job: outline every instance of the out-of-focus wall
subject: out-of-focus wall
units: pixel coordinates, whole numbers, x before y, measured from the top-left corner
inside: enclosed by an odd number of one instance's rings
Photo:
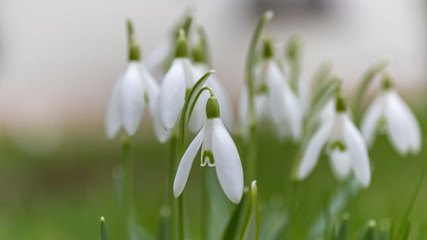
[[[197,22],[205,26],[212,47],[214,63],[218,75],[232,95],[232,100],[237,101],[240,87],[243,82],[244,61],[251,34],[262,11],[262,1],[237,0],[193,1],[160,0],[156,1],[78,0],[71,1],[45,0],[5,0],[0,3],[0,125],[19,129],[22,124],[55,125],[74,123],[102,123],[106,103],[115,80],[124,69],[126,62],[126,43],[125,18],[132,18],[145,55],[166,39],[175,20],[179,20],[187,8],[194,9]],[[284,40],[293,33],[299,33],[304,39],[304,74],[310,79],[321,60],[328,59],[334,62],[335,73],[345,79],[345,88],[350,91],[367,66],[385,52],[394,55],[392,69],[399,87],[405,88],[406,93],[411,89],[425,89],[426,63],[426,46],[425,6],[423,0],[328,0],[322,10],[298,8],[276,9],[276,16],[268,29],[272,36]]]

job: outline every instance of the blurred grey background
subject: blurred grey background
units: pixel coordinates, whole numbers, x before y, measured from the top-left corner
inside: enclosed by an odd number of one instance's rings
[[[127,53],[125,19],[132,18],[145,56],[167,39],[175,21],[179,20],[188,9],[193,11],[197,22],[205,27],[212,48],[213,62],[218,75],[228,90],[235,105],[243,82],[245,58],[251,35],[260,16],[267,8],[275,11],[275,17],[267,29],[272,36],[285,42],[295,32],[304,38],[303,74],[311,81],[317,66],[325,59],[334,63],[334,72],[344,78],[346,91],[351,93],[366,68],[383,54],[392,54],[393,63],[390,69],[394,75],[399,89],[407,100],[423,101],[426,85],[426,3],[421,0],[331,0],[315,1],[281,0],[258,1],[236,0],[197,1],[165,0],[152,1],[134,0],[130,1],[80,0],[69,1],[59,0],[1,0],[0,5],[0,127],[17,140],[18,144],[28,145],[25,141],[45,140],[44,149],[32,149],[36,151],[48,151],[63,138],[62,132],[65,127],[92,126],[98,131],[102,130],[105,107],[113,84],[125,68]],[[22,140],[21,135],[28,135]]]

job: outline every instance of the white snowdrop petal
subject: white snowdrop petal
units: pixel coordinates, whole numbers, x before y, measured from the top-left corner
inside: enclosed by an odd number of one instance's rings
[[[321,122],[324,123],[329,122],[333,120],[336,113],[335,111],[336,99],[334,98],[328,101],[328,102],[322,110],[321,109],[320,116]]]
[[[368,147],[372,146],[375,140],[377,132],[379,121],[383,113],[384,101],[384,97],[381,93],[372,103],[367,109],[366,112],[363,117],[361,123],[361,131],[362,135],[364,138]]]
[[[239,121],[239,125],[240,131],[241,131],[244,138],[247,138],[248,134],[249,120],[248,122],[249,117],[248,106],[248,97],[247,88],[248,87],[244,86],[241,91],[239,102],[238,115]]]
[[[196,136],[190,144],[186,151],[185,152],[179,164],[175,178],[173,188],[175,198],[177,198],[182,192],[186,184],[192,165],[194,159],[202,143],[202,141],[204,137],[204,133],[205,129],[203,127],[202,129]]]
[[[186,85],[186,76],[184,70],[182,59],[178,58],[173,60],[173,62],[171,67],[165,76],[160,89],[159,98],[159,103],[160,117],[163,124],[165,128],[169,130],[173,128],[176,123],[181,112],[185,101]]]
[[[201,166],[205,166],[207,164],[210,166],[214,166],[214,164],[210,164],[209,159],[203,159],[203,156],[205,151],[210,151],[212,154],[212,148],[213,130],[213,121],[212,119],[208,119],[205,124],[204,131],[205,129],[204,137],[202,145],[201,158]]]
[[[202,128],[207,118],[206,115],[206,105],[207,101],[210,96],[209,92],[205,91],[200,95],[196,103],[188,124],[189,128],[191,132],[196,133]]]
[[[352,163],[352,167],[356,177],[363,187],[368,187],[370,183],[371,175],[369,159],[367,148],[362,136],[360,133],[348,117],[346,117],[344,121],[344,136],[346,148],[350,155]]]
[[[265,67],[267,68],[260,72],[265,76],[260,76],[265,78],[266,84],[268,85],[269,105],[272,117],[276,124],[282,123],[286,115],[285,99],[283,91],[284,87],[284,78],[280,70],[277,65],[272,59],[265,63],[267,64]]]
[[[333,150],[329,155],[330,164],[333,171],[335,175],[339,180],[343,180],[347,178],[349,176],[351,169],[351,159],[350,155],[347,151],[343,152],[342,152],[338,150]]]
[[[221,119],[217,118],[213,120],[213,134],[212,145],[213,153],[215,161],[215,165],[217,176],[219,180],[220,184],[226,195],[232,202],[236,203],[240,202],[243,192],[243,171],[239,155],[235,144],[231,137],[223,125]]]
[[[158,96],[160,89],[159,85],[157,82],[148,70],[144,65],[145,64],[141,63],[140,68],[142,79],[145,89],[144,89],[146,94],[148,95],[148,105],[150,109],[150,112],[154,113],[156,102],[158,105]]]
[[[409,150],[414,154],[418,154],[421,149],[421,142],[422,140],[420,127],[418,121],[412,111],[409,107],[397,93],[398,92],[395,92],[396,104],[401,106],[402,109],[407,119],[407,130],[410,137],[409,147],[410,149]]]
[[[234,131],[234,127],[235,121],[234,114],[231,102],[229,97],[225,89],[221,83],[216,77],[217,76],[213,75],[207,81],[207,85],[211,87],[218,101],[220,109],[221,118],[223,121],[225,126],[229,132],[233,133]]]
[[[310,88],[308,82],[306,78],[302,76],[301,75],[298,81],[298,94],[301,105],[303,115],[305,115],[308,111],[310,107],[310,100],[311,102],[310,95]]]
[[[140,73],[138,67],[140,66],[135,62],[130,62],[125,74],[123,75],[122,82],[120,86],[119,109],[123,126],[128,135],[134,135],[141,121],[143,113],[145,103],[144,102],[144,89]]]
[[[120,85],[121,83],[122,77],[120,77],[114,86],[108,103],[106,111],[105,126],[105,131],[108,139],[113,139],[117,134],[120,129],[121,125],[120,115],[119,108]]]
[[[288,86],[284,91],[285,97],[286,118],[289,120],[290,126],[290,132],[292,132],[292,138],[296,141],[300,139],[302,130],[303,110],[300,101],[297,97],[291,90]]]
[[[306,178],[309,175],[316,165],[322,149],[327,141],[332,128],[333,123],[327,123],[320,127],[314,135],[309,141],[304,151],[298,170],[298,178],[302,180]]]
[[[411,134],[407,125],[410,124],[410,120],[404,107],[401,102],[400,97],[393,90],[389,90],[386,94],[386,102],[384,110],[384,115],[387,122],[387,130],[390,141],[400,155],[404,156],[408,153],[410,149],[411,139]]]

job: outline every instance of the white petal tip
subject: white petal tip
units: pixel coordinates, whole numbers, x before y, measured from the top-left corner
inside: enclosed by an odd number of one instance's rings
[[[230,196],[229,197],[230,201],[231,201],[236,204],[237,204],[241,201],[242,195],[241,194],[238,196],[232,196],[234,197]]]
[[[105,222],[105,220],[103,216],[100,218],[100,219],[101,222]]]
[[[216,70],[212,69],[209,71],[209,73],[214,74],[216,73]]]
[[[264,16],[267,21],[271,20],[274,16],[274,12],[271,10],[269,10],[265,12]]]

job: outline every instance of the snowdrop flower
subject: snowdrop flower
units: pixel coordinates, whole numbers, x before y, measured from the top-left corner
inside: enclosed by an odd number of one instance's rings
[[[297,141],[301,135],[302,122],[303,112],[298,97],[293,91],[286,80],[278,64],[273,55],[273,46],[271,40],[267,38],[264,38],[264,50],[263,59],[258,69],[256,69],[255,88],[255,105],[257,117],[260,119],[270,118],[275,125],[278,133],[280,137],[289,137]],[[241,101],[239,117],[242,123],[243,127],[247,129],[248,123],[248,98],[247,87],[244,87],[241,97]]]
[[[309,175],[316,165],[323,148],[329,157],[330,163],[334,173],[340,179],[347,178],[351,171],[353,171],[358,181],[365,187],[369,186],[371,176],[368,152],[363,137],[350,119],[346,110],[347,107],[341,94],[339,93],[336,100],[336,113],[333,120],[322,125],[308,142],[303,154],[300,164],[297,171],[297,175],[298,179],[304,179]]]
[[[367,110],[361,122],[361,128],[362,134],[369,147],[373,145],[377,132],[382,132],[387,134],[390,141],[399,154],[403,156],[407,155],[408,153],[417,154],[421,148],[421,133],[419,123],[409,107],[401,98],[395,89],[393,88],[391,80],[389,76],[385,76],[383,86],[383,88]]]
[[[120,76],[113,89],[107,108],[105,122],[105,128],[106,134],[109,139],[113,139],[117,134],[122,126],[126,133],[131,136],[137,131],[143,115],[144,108],[147,104],[154,119],[154,127],[156,135],[161,142],[165,141],[169,137],[169,132],[164,129],[160,124],[159,115],[157,108],[158,102],[157,100],[159,88],[157,83],[140,60],[140,49],[133,35],[132,25],[128,21],[129,35],[129,62],[126,70],[124,74]]]
[[[175,57],[170,68],[164,78],[160,89],[159,98],[160,119],[164,127],[169,130],[173,128],[177,122],[184,104],[187,92],[189,92],[197,79],[195,71],[188,57],[189,52],[187,39],[183,30],[181,30],[177,39]],[[200,117],[200,112],[196,111],[192,114],[196,117]]]
[[[215,75],[212,75],[206,82],[204,86],[210,87],[217,97],[222,114],[222,118],[226,127],[229,132],[233,132],[234,128],[234,117],[231,102],[221,82],[217,79]],[[196,80],[200,78],[207,72],[211,69],[208,63],[207,58],[207,54],[206,43],[204,43],[204,40],[200,40],[192,52],[194,63],[195,70],[197,74]],[[198,118],[191,118],[189,125],[190,130],[196,133],[203,127],[203,125],[206,120],[206,116],[203,114]],[[197,101],[195,108],[202,112],[204,108],[209,97],[209,93],[205,92],[200,96],[198,103]]]
[[[207,119],[204,126],[190,144],[183,156],[178,167],[173,187],[175,197],[179,197],[185,187],[194,159],[201,146],[201,166],[215,167],[217,176],[220,184],[227,197],[234,203],[240,202],[243,192],[243,171],[239,155],[235,143],[225,128],[220,117],[220,110],[218,101],[211,92],[211,96],[208,100],[206,106],[206,115]]]

